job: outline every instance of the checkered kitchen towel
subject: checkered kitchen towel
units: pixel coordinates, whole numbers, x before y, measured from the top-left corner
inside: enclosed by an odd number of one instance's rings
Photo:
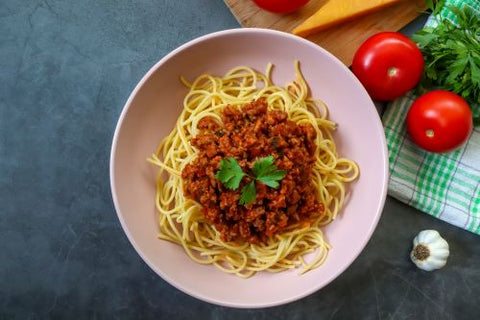
[[[452,224],[480,235],[480,127],[475,128],[467,143],[457,150],[444,154],[436,154],[424,151],[415,145],[406,133],[405,119],[408,110],[416,97],[410,93],[392,102],[387,108],[382,119],[389,151],[390,173],[388,190],[390,195],[426,213],[434,216]],[[480,0],[447,0],[446,5],[440,14],[455,23],[455,18],[448,9],[449,5],[469,5],[480,14]],[[480,116],[480,104],[472,107],[475,118]],[[426,23],[431,25],[435,22],[431,19]]]

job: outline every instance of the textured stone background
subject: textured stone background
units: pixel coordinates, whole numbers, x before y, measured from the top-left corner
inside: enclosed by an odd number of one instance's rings
[[[480,239],[476,236],[431,218],[389,198],[379,225],[367,248],[346,272],[326,288],[306,298],[288,305],[262,310],[240,310],[213,306],[190,297],[167,284],[145,265],[129,243],[120,226],[113,207],[109,187],[108,165],[110,146],[115,124],[127,97],[143,74],[166,53],[190,39],[215,31],[239,26],[221,0],[124,0],[1,0],[0,5],[0,314],[0,319],[109,319],[113,318],[200,319],[473,319],[478,316],[480,301]],[[452,255],[445,269],[429,274],[419,271],[407,259],[413,235],[425,228],[438,229],[450,242]],[[421,25],[423,17],[409,28],[414,29]]]

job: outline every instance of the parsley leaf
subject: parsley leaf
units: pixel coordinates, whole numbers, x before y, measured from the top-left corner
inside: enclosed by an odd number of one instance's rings
[[[433,9],[434,5],[433,0],[428,0],[424,1],[426,2],[428,8]]]
[[[477,118],[473,118],[473,125],[476,126],[480,126],[480,117],[475,117]]]
[[[273,156],[269,156],[259,159],[257,159],[252,170],[255,175],[257,180],[272,188],[277,188],[279,185],[278,181],[284,178],[286,174],[286,170],[277,170],[277,166],[273,164],[274,160]]]
[[[422,79],[417,87],[418,93],[424,93],[428,87],[434,87],[452,91],[460,95],[469,102],[477,103],[480,99],[480,20],[474,10],[466,4],[460,7],[449,6],[450,11],[455,15],[458,25],[443,17],[439,14],[445,1],[427,1],[428,5],[432,10],[438,24],[435,28],[426,27],[416,33],[412,37],[422,51],[425,61],[425,66]]]
[[[236,160],[232,157],[220,160],[220,170],[215,175],[216,178],[223,183],[225,187],[233,190],[238,189],[244,176],[248,176],[253,179],[242,188],[242,194],[238,204],[244,205],[249,204],[255,201],[256,193],[255,182],[259,181],[268,186],[274,188],[278,188],[280,180],[284,178],[286,174],[286,170],[278,170],[277,166],[273,164],[275,158],[271,155],[266,157],[256,159],[252,170],[253,176],[246,174],[242,169]]]
[[[257,180],[268,186],[273,188],[277,188],[279,185],[278,181],[284,178],[286,174],[286,170],[277,170],[277,171],[269,173],[268,175],[257,177]]]
[[[251,203],[255,200],[256,196],[255,180],[252,180],[242,188],[242,194],[240,199],[239,202],[240,205],[245,205]]]
[[[259,159],[257,158],[254,164],[254,166],[252,170],[254,174],[258,177],[266,174],[277,169],[277,165],[273,165],[274,159],[272,155],[265,157]]]
[[[215,174],[215,178],[224,183],[226,188],[234,190],[238,188],[243,177],[246,175],[238,163],[233,157],[228,157],[230,158],[220,160],[220,170]]]

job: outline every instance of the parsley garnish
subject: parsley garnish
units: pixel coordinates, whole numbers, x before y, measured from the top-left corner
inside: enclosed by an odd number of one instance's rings
[[[226,188],[234,190],[238,188],[243,177],[246,175],[236,160],[232,157],[226,159],[222,159],[220,162],[220,169],[215,175],[216,179],[224,183],[224,185]]]
[[[425,61],[425,66],[422,79],[417,89],[420,93],[424,93],[428,87],[436,87],[455,92],[468,101],[476,103],[480,100],[480,20],[472,8],[467,5],[460,7],[450,6],[449,10],[455,15],[458,22],[458,26],[449,20],[441,17],[439,13],[445,1],[438,1],[437,6],[430,0],[426,2],[432,10],[438,25],[434,27],[426,27],[416,33],[412,37],[422,51]]]
[[[274,160],[273,156],[272,155],[265,157],[256,159],[252,171],[253,175],[246,174],[242,169],[236,160],[232,157],[220,160],[220,170],[215,175],[216,179],[222,182],[226,188],[234,190],[238,189],[244,176],[248,176],[253,179],[242,188],[242,194],[238,204],[244,205],[252,203],[256,197],[255,181],[259,181],[268,186],[276,189],[279,185],[278,181],[284,178],[286,174],[286,170],[278,170],[276,165],[273,164]]]
[[[253,180],[248,183],[242,188],[242,195],[239,201],[240,206],[241,205],[246,205],[254,201],[256,197],[256,194],[255,181]]]
[[[273,188],[277,188],[279,185],[278,180],[282,180],[286,173],[286,170],[277,170],[277,166],[273,164],[274,159],[271,155],[260,159],[257,159],[252,170],[257,180],[260,181],[266,185]]]

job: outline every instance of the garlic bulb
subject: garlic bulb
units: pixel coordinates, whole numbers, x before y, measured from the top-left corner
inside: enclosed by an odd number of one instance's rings
[[[429,271],[442,268],[446,264],[449,253],[449,246],[446,240],[442,238],[436,230],[423,230],[413,239],[413,249],[410,254],[411,260],[415,263],[418,268]]]

